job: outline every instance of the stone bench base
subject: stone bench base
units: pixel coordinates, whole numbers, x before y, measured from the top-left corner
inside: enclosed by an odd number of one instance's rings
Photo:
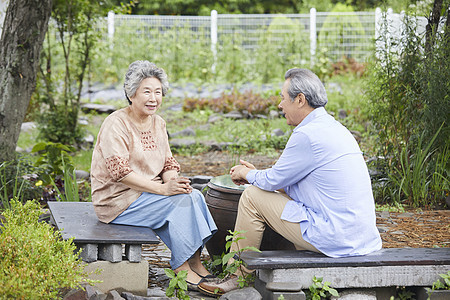
[[[149,266],[147,261],[143,260],[137,263],[131,263],[127,261],[123,261],[114,263],[107,261],[97,261],[86,264],[84,271],[89,274],[88,278],[94,280],[100,280],[101,282],[94,284],[98,289],[104,292],[108,292],[112,290],[124,290],[138,295],[147,296],[148,282]],[[96,270],[100,270],[100,274],[95,274]]]
[[[308,251],[264,251],[260,253],[254,252],[244,252],[241,257],[248,265],[249,269],[256,269],[257,278],[254,287],[263,295],[263,299],[277,299],[282,293],[285,299],[305,299],[302,290],[308,289],[313,283],[313,278],[322,277],[324,282],[329,282],[331,287],[338,289],[354,289],[363,290],[372,289],[376,290],[376,299],[390,299],[389,296],[379,296],[384,293],[389,294],[388,288],[394,287],[431,287],[440,278],[439,274],[446,274],[450,269],[450,250],[445,248],[427,249],[415,249],[407,248],[403,249],[383,249],[377,252],[363,256],[339,258],[331,258],[324,255]],[[375,299],[368,294],[369,299]]]

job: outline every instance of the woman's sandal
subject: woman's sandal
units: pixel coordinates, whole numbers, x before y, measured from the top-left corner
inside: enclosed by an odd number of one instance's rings
[[[186,280],[187,286],[188,291],[199,291],[198,285],[201,283],[206,281],[205,277],[204,279],[203,277],[199,282],[195,284],[195,283],[190,282]]]

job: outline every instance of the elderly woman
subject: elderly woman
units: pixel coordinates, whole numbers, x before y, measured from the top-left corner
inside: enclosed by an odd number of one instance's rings
[[[129,105],[109,115],[102,124],[93,153],[91,169],[92,191],[92,201],[99,220],[106,223],[140,226],[152,228],[172,252],[170,264],[176,273],[184,269],[188,272],[187,279],[189,288],[195,290],[203,278],[213,277],[202,265],[200,258],[201,249],[217,230],[216,226],[201,193],[191,187],[188,178],[179,176],[180,166],[172,155],[169,145],[165,122],[161,117],[156,114],[168,89],[167,75],[164,70],[147,61],[135,61],[130,66],[125,76],[124,89]]]

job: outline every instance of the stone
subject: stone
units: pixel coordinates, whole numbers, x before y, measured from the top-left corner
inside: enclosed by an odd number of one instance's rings
[[[285,134],[284,131],[278,128],[277,128],[273,130],[272,129],[271,135],[274,136],[283,136]]]
[[[88,300],[86,291],[81,289],[73,289],[68,292],[68,293],[64,295],[63,300]]]
[[[125,99],[125,95],[123,90],[121,89],[117,89],[113,87],[110,87],[110,88],[93,92],[88,94],[87,96],[90,101],[96,101],[100,100],[105,101],[123,99]]]
[[[21,132],[30,132],[36,128],[36,123],[34,122],[24,122],[23,124],[22,122],[21,128]]]
[[[98,249],[97,244],[76,244],[77,248],[77,251],[81,250],[81,252],[79,252],[79,254],[81,258],[84,262],[92,262],[97,261],[98,257]]]
[[[254,118],[261,119],[267,119],[269,118],[265,115],[261,114],[258,114],[254,115]]]
[[[85,117],[79,117],[78,120],[78,125],[85,125],[83,126],[89,125],[89,122],[87,118]]]
[[[236,119],[243,119],[244,117],[242,113],[238,111],[232,111],[230,112],[223,115],[223,116],[227,118]]]
[[[221,300],[258,300],[263,299],[261,295],[255,288],[251,287],[246,287],[248,288],[237,289],[224,294],[218,299]]]
[[[269,118],[274,119],[279,117],[280,115],[280,113],[279,112],[275,110],[271,110],[269,113]]]
[[[332,296],[331,299],[334,300],[338,300],[336,299],[343,300],[377,300],[377,298],[376,291],[372,289],[348,289],[344,290],[339,293],[339,297]]]
[[[220,121],[223,117],[220,115],[213,115],[209,117],[208,122],[209,123],[214,123]]]
[[[88,275],[89,279],[102,281],[94,284],[96,288],[102,291],[121,290],[129,292],[138,295],[144,296],[147,294],[148,284],[149,265],[147,261],[142,260],[140,263],[132,263],[128,261],[123,261],[114,263],[107,261],[98,261],[86,264],[84,270]],[[98,269],[100,273],[95,272]]]
[[[86,288],[87,299],[92,300],[105,300],[107,297],[108,296],[101,291],[101,290],[96,287],[95,287],[88,285],[84,288]]]
[[[282,298],[280,299],[288,300],[306,300],[306,294],[302,291],[298,291],[300,292],[273,292],[272,294],[272,298],[275,300],[279,299],[281,296]]]
[[[126,298],[121,297],[121,295],[115,290],[111,290],[107,296],[107,300],[123,300]]]
[[[86,103],[81,106],[81,110],[86,113],[88,113],[94,111],[98,113],[110,114],[111,113],[117,110],[116,109],[114,106],[110,105],[104,105],[92,103]]]
[[[338,114],[338,118],[341,119],[345,119],[347,117],[347,113],[346,110],[342,109],[339,109]]]
[[[419,287],[416,293],[417,300],[446,300],[450,299],[450,290],[434,290],[434,292],[431,288],[427,287]]]
[[[125,255],[129,262],[140,262],[142,257],[142,248],[141,244],[126,244],[125,247]]]
[[[299,283],[295,282],[268,282],[266,285],[266,289],[270,291],[280,291],[293,292],[297,292],[301,291],[302,287]]]
[[[196,144],[197,143],[193,140],[183,139],[171,139],[170,141],[170,145],[175,148],[177,148],[188,147]]]
[[[164,297],[166,296],[165,292],[166,291],[161,288],[158,287],[158,288],[149,289],[147,293],[147,296],[152,297]]]
[[[182,130],[174,133],[170,134],[171,137],[186,136],[196,136],[196,135],[195,131],[191,128],[186,128]]]
[[[90,173],[86,171],[82,170],[75,170],[75,175],[77,180],[89,180],[90,178]]]
[[[104,260],[112,262],[118,262],[122,261],[122,245],[120,244],[99,244],[98,247],[98,259],[100,260]]]

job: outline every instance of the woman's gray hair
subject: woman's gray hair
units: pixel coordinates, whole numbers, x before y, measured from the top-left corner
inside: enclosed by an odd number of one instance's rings
[[[125,95],[130,105],[132,104],[129,98],[134,97],[138,88],[143,80],[147,78],[157,78],[161,82],[162,90],[162,94],[164,97],[169,88],[169,85],[167,75],[163,69],[156,66],[155,64],[145,60],[139,60],[130,64],[127,72],[125,75],[124,87]]]
[[[304,94],[304,95],[309,105],[314,108],[322,107],[326,105],[328,101],[326,91],[324,86],[320,79],[311,71],[307,69],[294,68],[289,70],[285,74],[285,80],[290,79],[290,84],[288,89],[288,93],[292,102],[300,93]]]

